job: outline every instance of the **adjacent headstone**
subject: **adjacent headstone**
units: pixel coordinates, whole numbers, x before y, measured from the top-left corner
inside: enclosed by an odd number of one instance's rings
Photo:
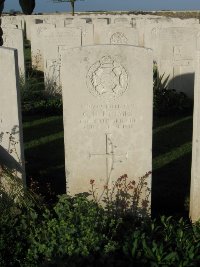
[[[196,20],[190,19],[183,20],[174,18],[160,17],[161,18],[151,19],[136,19],[137,29],[140,29],[140,32],[143,32],[143,45],[147,47],[149,47],[155,50],[155,54],[156,53],[156,49],[155,44],[156,46],[157,39],[155,35],[160,31],[158,30],[163,30],[167,28],[196,28],[196,26],[198,30],[199,24]]]
[[[122,174],[127,174],[129,179],[138,181],[138,177],[143,175],[152,169],[152,93],[153,89],[152,74],[153,62],[151,50],[127,45],[100,45],[69,49],[63,52],[61,72],[62,72],[64,127],[65,149],[66,175],[68,192],[72,194],[84,192],[88,192],[90,185],[90,179],[94,179],[100,196],[104,189],[104,186],[111,186]],[[151,176],[147,178],[148,187],[151,188]]]
[[[61,87],[60,78],[60,51],[66,48],[73,47],[82,46],[81,29],[75,28],[71,28],[67,27],[65,28],[58,28],[50,29],[46,30],[43,36],[43,40],[44,62],[44,69],[45,85],[46,89],[50,91],[54,91],[57,93],[61,93],[60,91]]]
[[[138,31],[130,26],[118,26],[110,24],[111,25],[102,26],[98,25],[98,27],[94,27],[94,44],[122,44],[139,45],[139,36]]]
[[[81,37],[82,41],[81,42],[83,46],[86,45],[93,45],[94,43],[94,26],[92,24],[86,23],[86,20],[84,19],[77,19],[70,22],[72,23],[65,24],[65,27],[76,28],[81,30]]]
[[[19,72],[21,77],[25,78],[25,69],[24,50],[24,44],[23,31],[19,29],[3,28],[3,39],[4,43],[3,46],[17,49],[18,53],[18,62]]]
[[[156,45],[155,49],[156,59],[158,66],[159,73],[165,77],[169,76],[168,89],[174,89],[180,92],[184,92],[188,96],[193,99],[194,87],[194,64],[196,56],[196,52],[198,48],[197,43],[198,30],[191,28],[176,28],[172,28],[160,29],[159,31],[155,31],[154,38],[156,41]]]
[[[31,30],[31,50],[32,66],[36,69],[42,71],[44,71],[44,56],[42,38],[44,37],[42,37],[44,33],[47,29],[51,29],[55,28],[55,25],[51,24],[33,24]]]
[[[12,25],[19,29],[24,30],[25,28],[25,22],[23,17],[21,16],[2,16],[2,27],[11,27],[11,25]]]
[[[23,149],[22,130],[22,126],[20,104],[20,100],[18,82],[19,77],[18,73],[17,58],[17,50],[6,48],[0,48],[0,79],[1,83],[0,88],[0,145],[0,165],[2,164],[6,166],[10,169],[17,172],[19,177],[25,178],[25,167]]]
[[[182,27],[187,28],[189,27],[194,28],[199,25],[199,24],[198,20],[194,19],[188,19],[182,20],[177,18],[161,17],[163,16],[157,17],[153,16],[149,16],[145,15],[147,16],[143,16],[135,18],[135,24],[140,34],[140,43],[142,46],[149,47],[155,50],[156,53],[156,51],[155,47],[154,47],[156,39],[155,40],[154,32],[159,30],[160,29],[170,28],[175,27]]]
[[[103,26],[109,24],[109,18],[93,18],[92,21],[92,23],[98,27],[98,25],[102,25]]]
[[[200,52],[197,52],[196,63],[195,80],[194,101],[194,105],[193,126],[193,132],[192,153],[192,167],[191,178],[190,199],[190,217],[193,222],[195,222],[200,219],[200,165],[200,123],[199,125],[200,119]]]
[[[18,29],[17,25],[13,24],[4,24],[4,26],[1,26],[5,28]]]
[[[128,25],[132,25],[132,22],[130,18],[124,17],[119,17],[114,19],[114,23],[116,24],[125,25],[123,26]]]
[[[39,18],[38,19],[36,15],[28,15],[30,16],[25,16],[26,33],[26,36],[27,40],[31,41],[31,29],[34,24],[39,24],[43,23],[43,20]]]
[[[50,15],[43,19],[44,21],[44,23],[52,24],[56,26],[57,27],[64,27],[65,23],[65,16],[60,14],[61,15]]]

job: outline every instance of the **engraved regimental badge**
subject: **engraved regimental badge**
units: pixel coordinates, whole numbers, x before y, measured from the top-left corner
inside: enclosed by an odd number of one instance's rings
[[[91,66],[87,74],[87,85],[90,92],[93,96],[107,98],[115,98],[120,96],[127,90],[128,86],[128,74],[124,67],[119,63],[114,60],[111,56],[105,56]]]
[[[117,32],[113,34],[110,39],[110,43],[113,44],[127,44],[128,42],[128,41],[125,35],[123,35],[125,34],[121,32]]]

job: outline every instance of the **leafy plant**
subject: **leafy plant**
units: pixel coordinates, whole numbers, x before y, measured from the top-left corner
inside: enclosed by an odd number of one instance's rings
[[[107,206],[100,205],[94,200],[89,200],[84,193],[73,197],[66,195],[58,196],[58,199],[53,206],[49,206],[42,204],[41,199],[24,189],[21,185],[16,183],[16,187],[20,189],[12,192],[20,192],[16,201],[13,201],[13,193],[9,196],[10,201],[0,206],[1,211],[0,224],[1,233],[0,240],[0,266],[18,266],[22,267],[29,266],[100,266],[128,266],[147,267],[152,266],[179,267],[200,266],[200,223],[193,224],[183,219],[178,219],[163,216],[159,219],[152,219],[148,218],[144,219],[131,216],[127,219],[124,213],[129,212],[130,201],[128,197],[123,195],[117,205],[117,198],[113,199],[114,206],[110,206],[110,199]],[[122,175],[118,182],[117,190],[121,190],[120,183],[124,188],[126,175]],[[1,193],[1,198],[5,198]],[[116,212],[116,207],[120,211]]]
[[[26,189],[22,183],[22,180],[15,175],[14,173],[4,166],[1,166],[0,177],[0,214],[1,212],[0,221],[0,227],[1,231],[0,240],[0,266],[23,266],[23,262],[27,252],[29,230],[35,224],[35,220],[38,215],[36,211],[42,208],[41,199],[32,192]]]
[[[176,220],[174,218],[162,216],[159,220],[152,220],[148,226],[147,224],[142,227],[133,230],[132,234],[127,239],[124,246],[124,252],[127,256],[132,257],[132,262],[139,262],[145,266],[164,266],[168,267],[175,266],[173,267],[180,266],[198,266],[200,263],[200,248],[199,239],[195,237],[194,232],[198,227],[189,223],[182,219]]]
[[[169,76],[168,75],[165,79],[165,74],[164,74],[160,76],[159,72],[157,68],[158,67],[154,67],[153,78],[154,82],[153,87],[153,91],[154,97],[153,101],[154,109],[154,113],[161,116],[173,114],[182,114],[187,113],[192,111],[192,100],[191,100],[182,92],[177,92],[177,91],[173,89],[169,89],[167,86],[169,78]]]
[[[111,188],[106,184],[104,187],[103,192],[98,199],[97,193],[97,189],[95,187],[95,180],[90,180],[91,188],[90,192],[93,198],[96,202],[101,204],[101,200],[102,201],[104,209],[108,212],[109,216],[119,217],[123,217],[129,215],[135,218],[143,218],[148,217],[150,213],[149,209],[150,199],[150,190],[148,187],[147,179],[151,173],[150,171],[143,176],[138,179],[138,183],[128,178],[127,173],[118,178],[116,182],[113,183]]]
[[[53,208],[53,210],[46,209],[45,213],[43,213],[43,220],[39,227],[34,228],[29,239],[31,241],[27,256],[27,261],[31,263],[40,261],[46,264],[55,264],[60,261],[65,262],[66,265],[71,264],[73,258],[73,264],[83,258],[89,257],[90,254],[102,253],[102,255],[116,249],[116,244],[113,238],[113,229],[117,228],[117,224],[112,222],[105,214],[103,209],[94,202],[89,200],[83,196],[70,197],[65,195],[59,197],[57,204]]]

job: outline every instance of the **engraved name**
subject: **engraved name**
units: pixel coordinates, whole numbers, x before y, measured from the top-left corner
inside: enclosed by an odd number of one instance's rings
[[[133,111],[134,105],[132,104],[121,104],[111,105],[107,104],[97,105],[88,104],[86,105],[82,105],[82,112],[80,122],[82,128],[85,129],[108,129],[112,128],[125,129],[130,129],[134,127],[135,120],[133,115]]]

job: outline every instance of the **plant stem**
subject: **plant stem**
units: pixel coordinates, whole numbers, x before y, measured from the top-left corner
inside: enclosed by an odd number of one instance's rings
[[[3,40],[2,35],[3,37],[3,32],[1,26],[1,17],[4,6],[4,1],[6,0],[0,0],[0,46],[4,45],[3,44]]]

